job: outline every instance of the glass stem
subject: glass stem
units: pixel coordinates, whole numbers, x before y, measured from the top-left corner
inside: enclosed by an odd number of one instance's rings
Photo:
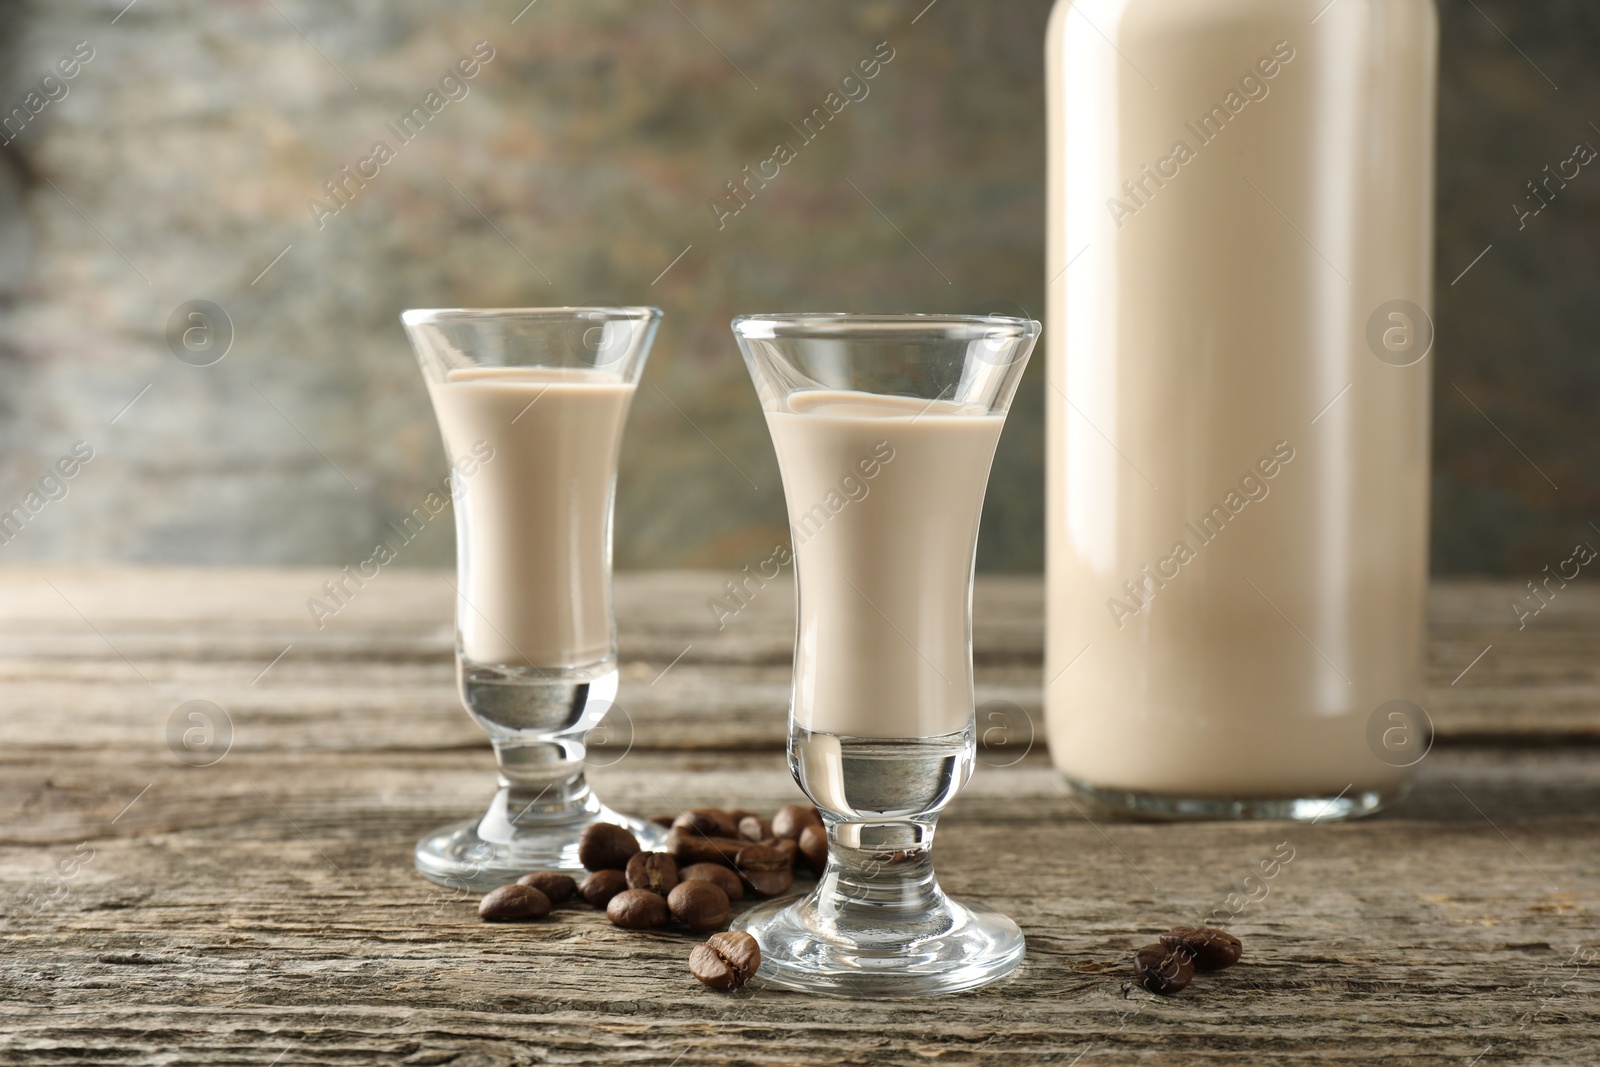
[[[830,821],[826,824],[829,844],[828,863],[813,898],[821,902],[831,901],[840,911],[856,906],[870,906],[885,924],[917,920],[939,906],[943,896],[932,867],[931,848],[936,821],[931,818],[924,821],[866,822]]]
[[[554,737],[531,741],[496,740],[494,744],[506,820],[515,827],[538,823],[557,823],[578,818],[597,808],[584,772],[585,747],[580,734],[575,737]]]

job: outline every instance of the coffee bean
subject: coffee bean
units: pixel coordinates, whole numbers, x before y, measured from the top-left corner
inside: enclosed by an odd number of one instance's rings
[[[709,945],[701,944],[692,949],[689,958],[689,969],[692,975],[709,988],[719,990],[727,990],[735,988],[739,985],[736,972]]]
[[[773,837],[770,823],[754,815],[747,815],[740,820],[738,827],[738,836],[746,841],[757,842]]]
[[[691,973],[709,988],[724,990],[737,988],[745,984],[759,969],[761,955],[759,945],[750,934],[742,932],[723,932],[712,935],[705,944],[697,946],[690,953],[689,966]]]
[[[580,835],[578,845],[578,857],[585,869],[592,871],[624,868],[630,857],[640,851],[639,843],[632,833],[625,828],[610,823],[596,822],[587,825]]]
[[[791,804],[784,807],[772,819],[771,828],[775,837],[797,840],[806,825],[821,825],[822,821],[815,806]]]
[[[739,851],[748,846],[749,842],[739,839],[707,838],[676,827],[668,834],[665,849],[670,854],[682,865],[709,862],[732,866]]]
[[[691,881],[707,881],[719,886],[733,903],[744,898],[743,884],[739,877],[729,868],[713,863],[699,863],[680,869],[680,883]]]
[[[730,931],[711,935],[706,944],[720,955],[739,975],[741,982],[746,982],[756,975],[761,961],[761,951],[758,941],[750,934],[743,931]]]
[[[768,897],[779,895],[793,886],[794,878],[789,862],[779,849],[756,843],[740,850],[735,859],[735,867],[747,886],[758,895]]]
[[[1180,991],[1190,983],[1195,970],[1192,958],[1185,949],[1169,949],[1160,944],[1151,944],[1139,949],[1135,956],[1134,968],[1140,984],[1151,992],[1163,995],[1171,995]]]
[[[669,854],[657,852],[640,852],[633,855],[627,862],[625,874],[629,889],[645,889],[664,897],[679,883],[678,864]]]
[[[735,838],[739,836],[738,821],[721,809],[702,807],[681,813],[673,822],[672,826],[709,838]]]
[[[825,829],[819,825],[808,825],[803,829],[798,841],[799,852],[813,872],[819,875],[825,871],[828,853],[828,839]]]
[[[701,931],[718,929],[727,923],[730,912],[730,901],[728,895],[714,882],[703,880],[680,882],[667,896],[668,907],[673,917],[692,930]]]
[[[794,885],[794,873],[786,869],[779,871],[766,871],[748,872],[744,874],[744,880],[752,892],[762,897],[776,897],[788,892]]]
[[[629,888],[612,897],[606,907],[606,912],[609,919],[618,926],[629,929],[647,929],[662,926],[668,921],[669,911],[667,903],[661,895],[646,889]]]
[[[482,898],[478,910],[481,919],[492,922],[520,921],[543,918],[549,915],[552,907],[551,902],[541,891],[531,886],[512,884],[496,888]]]
[[[1220,970],[1236,963],[1242,953],[1242,943],[1239,938],[1223,930],[1208,927],[1198,928],[1179,926],[1173,928],[1161,936],[1160,943],[1170,950],[1180,949],[1187,952],[1192,958],[1195,970],[1201,972]]]
[[[570,875],[559,872],[534,872],[524,875],[517,880],[518,885],[531,886],[541,891],[553,905],[562,903],[571,898],[578,890],[577,883]]]
[[[625,871],[612,869],[596,871],[590,874],[578,888],[578,891],[588,903],[599,908],[605,908],[611,899],[628,888]]]
[[[665,828],[671,828],[675,817],[670,815],[659,815],[653,816],[648,820],[653,824]]]
[[[739,850],[735,857],[735,868],[741,872],[752,870],[781,870],[786,867],[787,861],[782,850],[769,844],[757,843],[747,845]]]
[[[770,845],[782,855],[789,869],[793,870],[799,857],[799,846],[796,840],[784,838],[779,838],[760,843]]]

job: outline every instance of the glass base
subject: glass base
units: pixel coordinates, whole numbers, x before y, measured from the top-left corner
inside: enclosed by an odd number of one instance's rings
[[[502,795],[483,818],[445,826],[419,840],[414,851],[415,868],[429,880],[454,888],[482,892],[514,881],[523,874],[535,871],[563,871],[580,875],[584,869],[577,856],[579,834],[592,822],[612,823],[630,829],[645,850],[658,850],[664,845],[666,832],[662,827],[617,812],[598,803],[575,820],[532,826],[522,825],[507,833],[511,823],[505,816]]]
[[[819,929],[822,914],[816,890],[809,897],[767,903],[736,918],[731,928],[749,932],[760,944],[762,956],[757,980],[767,986],[825,995],[884,998],[930,996],[974,989],[1004,978],[1017,968],[1024,956],[1025,940],[1014,920],[988,908],[963,905],[939,894],[940,902],[929,912],[921,915],[913,930],[888,924],[846,932],[853,925],[836,914],[828,930]]]
[[[1065,782],[1075,796],[1104,811],[1151,820],[1286,820],[1311,823],[1344,821],[1371,815],[1404,799],[1412,789],[1409,779],[1387,790],[1348,790],[1336,795],[1274,798],[1250,797],[1192,797],[1101,788],[1066,776]]]

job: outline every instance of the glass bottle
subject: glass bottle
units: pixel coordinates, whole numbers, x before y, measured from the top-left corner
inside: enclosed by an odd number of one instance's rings
[[[1336,818],[1369,813],[1401,796],[1431,739],[1424,702],[1437,11],[1432,0],[1061,0],[1048,29],[1047,600],[1046,705],[1053,762],[1080,794],[1112,807],[1156,816]]]

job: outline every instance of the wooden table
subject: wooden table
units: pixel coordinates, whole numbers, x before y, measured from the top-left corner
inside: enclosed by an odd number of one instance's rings
[[[533,926],[481,925],[472,899],[429,884],[411,870],[410,848],[425,829],[481,811],[491,790],[491,754],[452,694],[450,588],[441,574],[385,571],[318,631],[304,603],[330,575],[319,571],[0,569],[0,931],[0,1063],[408,1064],[679,1063],[1285,1063],[1593,1063],[1600,1059],[1600,758],[1600,588],[1576,583],[1520,632],[1506,603],[1518,583],[1439,583],[1432,598],[1431,709],[1439,734],[1412,799],[1396,811],[1353,824],[1160,825],[1087,818],[1059,791],[1039,737],[1025,744],[1040,703],[1041,593],[1036,579],[983,579],[977,597],[979,700],[1016,704],[1010,747],[985,749],[979,771],[940,825],[939,866],[946,888],[1013,914],[1028,935],[1028,960],[1013,981],[975,994],[916,1003],[821,1000],[771,991],[715,995],[687,975],[688,934],[622,932],[585,907]],[[721,576],[653,573],[619,579],[625,706],[634,729],[593,778],[613,804],[649,815],[707,802],[768,810],[798,797],[781,751],[792,620],[788,589],[775,583],[719,632],[706,605]],[[1295,857],[1235,922],[1247,959],[1167,1000],[1129,986],[1129,953],[1170,923],[1210,911],[1284,841]],[[224,708],[200,767],[179,762],[168,729],[203,728],[179,708],[198,699]]]

